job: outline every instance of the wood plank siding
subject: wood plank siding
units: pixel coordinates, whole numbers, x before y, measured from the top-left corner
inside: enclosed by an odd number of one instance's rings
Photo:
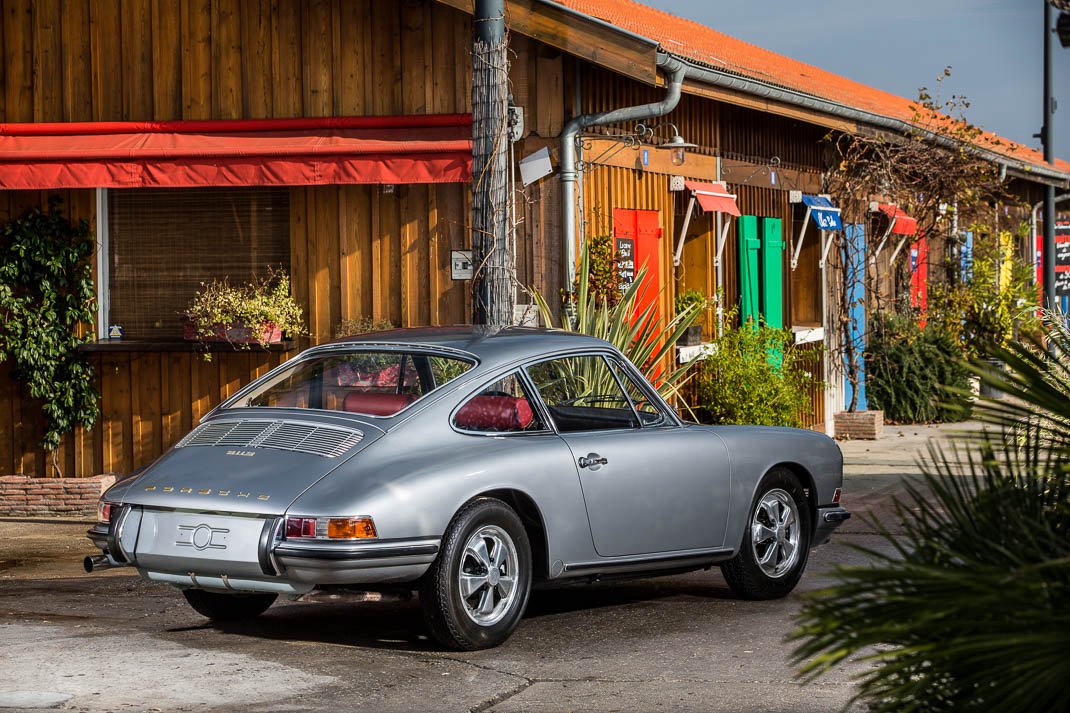
[[[346,115],[383,115],[470,112],[470,15],[428,0],[96,0],[4,1],[0,27],[4,63],[0,73],[0,122],[279,118]],[[372,185],[296,187],[290,188],[290,243],[292,292],[305,309],[311,334],[298,347],[331,339],[342,320],[371,316],[402,326],[467,323],[471,308],[467,282],[450,279],[450,250],[468,247],[469,187],[463,184],[382,186]],[[209,363],[198,353],[129,351],[93,353],[102,414],[95,429],[71,433],[52,457],[37,447],[44,427],[39,408],[10,376],[10,364],[0,364],[0,473],[72,477],[127,471],[150,462],[185,433],[220,400],[290,355],[278,352],[215,352]],[[96,221],[95,191],[0,191],[0,223],[59,194],[72,217]],[[525,270],[542,259],[527,257]]]

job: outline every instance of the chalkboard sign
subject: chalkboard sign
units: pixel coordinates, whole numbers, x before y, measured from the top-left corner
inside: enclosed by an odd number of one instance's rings
[[[633,238],[625,238],[615,237],[616,262],[617,270],[620,280],[620,287],[621,291],[625,291],[635,280],[635,242]]]
[[[1060,297],[1066,296],[1070,296],[1070,270],[1064,271],[1059,271],[1057,270],[1055,274],[1055,281],[1054,290],[1056,295]]]
[[[1070,296],[1070,220],[1064,219],[1056,219],[1054,228],[1055,250],[1055,262],[1056,270],[1054,290],[1056,295],[1061,297]]]

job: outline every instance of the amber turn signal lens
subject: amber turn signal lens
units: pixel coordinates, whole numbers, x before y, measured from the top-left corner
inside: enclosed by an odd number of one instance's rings
[[[377,538],[377,533],[373,521],[368,516],[358,518],[331,518],[328,522],[328,539],[362,539]]]

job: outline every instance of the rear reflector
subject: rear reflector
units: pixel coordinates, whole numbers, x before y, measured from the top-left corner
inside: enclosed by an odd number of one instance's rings
[[[329,539],[365,539],[378,537],[372,518],[366,517],[358,518],[329,518],[327,531]]]
[[[836,488],[832,500],[832,504],[839,504],[841,500],[841,488]]]

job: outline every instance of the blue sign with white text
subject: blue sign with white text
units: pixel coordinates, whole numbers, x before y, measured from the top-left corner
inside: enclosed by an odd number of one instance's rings
[[[822,196],[804,194],[802,197],[803,202],[810,208],[812,218],[820,230],[827,231],[842,230],[842,224],[839,213],[839,210],[834,207],[828,199]]]

